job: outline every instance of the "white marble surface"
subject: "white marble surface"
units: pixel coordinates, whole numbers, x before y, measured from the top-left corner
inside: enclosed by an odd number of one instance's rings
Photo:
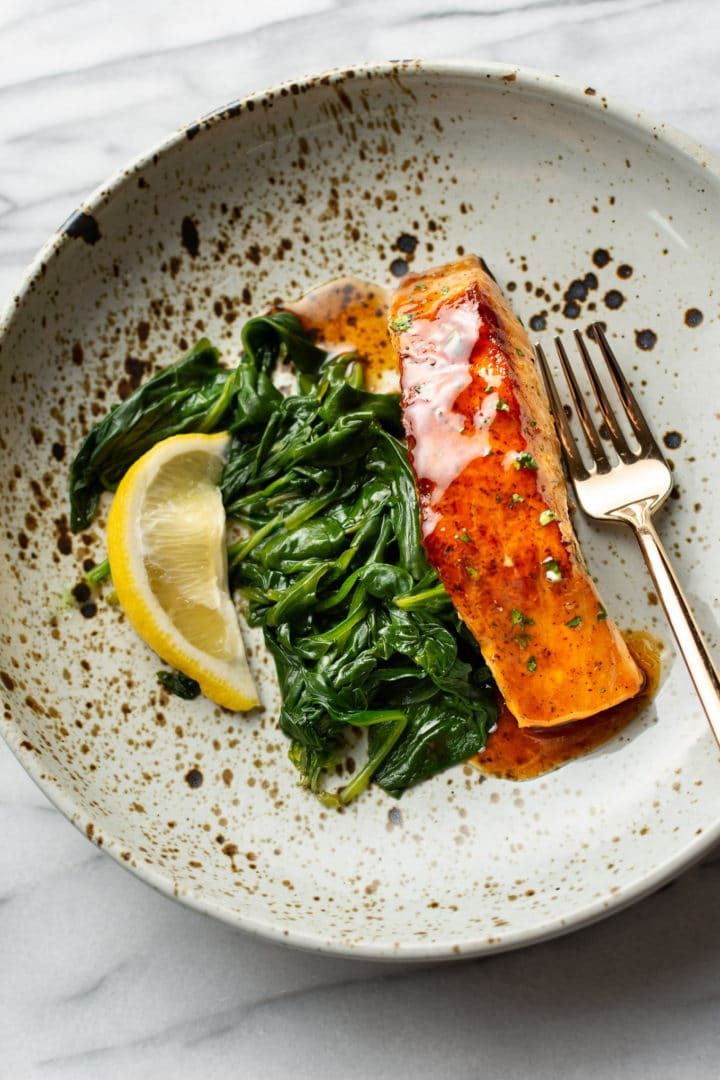
[[[3,745],[0,752],[0,1073],[2,1078],[253,1077],[459,1077],[700,1078],[720,1076],[720,855],[710,856],[671,886],[611,920],[554,942],[487,960],[421,969],[316,957],[251,940],[154,893],[89,844],[54,810]],[[278,80],[361,60],[424,56],[499,60],[543,68],[649,109],[720,152],[720,6],[699,0],[377,0],[279,0],[190,3],[186,0],[0,0],[0,297],[8,298],[38,246],[100,180],[170,131],[224,101]]]

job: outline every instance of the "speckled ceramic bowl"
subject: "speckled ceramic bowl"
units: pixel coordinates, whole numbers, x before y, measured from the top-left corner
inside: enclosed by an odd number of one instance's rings
[[[66,497],[68,465],[83,433],[122,390],[204,333],[234,356],[243,319],[277,297],[290,297],[327,278],[350,273],[388,285],[395,276],[472,251],[484,255],[525,320],[542,337],[602,318],[676,467],[677,491],[660,523],[700,621],[712,642],[720,576],[716,483],[720,268],[710,240],[720,220],[719,168],[700,147],[587,89],[575,90],[546,75],[496,66],[436,66],[408,63],[332,74],[248,98],[195,122],[96,192],[43,249],[3,321],[1,344],[2,635],[3,733],[31,776],[90,840],[159,889],[246,930],[311,948],[374,956],[412,958],[475,954],[525,943],[584,924],[648,892],[702,853],[720,833],[719,758],[631,538],[579,524],[586,552],[621,626],[649,629],[666,642],[661,685],[653,706],[612,743],[548,776],[521,784],[485,779],[470,767],[456,769],[394,801],[377,789],[342,814],[327,811],[299,787],[276,724],[277,702],[270,662],[256,651],[266,708],[246,718],[162,695],[155,681],[157,661],[136,639],[119,610],[102,599],[81,605],[66,602],[86,560],[104,558],[104,515],[82,536],[69,534]]]

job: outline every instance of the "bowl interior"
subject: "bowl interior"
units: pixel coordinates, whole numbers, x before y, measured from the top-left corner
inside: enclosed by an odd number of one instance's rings
[[[70,535],[66,497],[68,466],[87,427],[143,376],[206,334],[234,363],[244,319],[278,298],[293,298],[322,281],[348,273],[389,286],[399,275],[473,252],[483,254],[527,325],[544,337],[603,318],[659,436],[667,435],[679,487],[659,523],[704,630],[712,638],[720,565],[714,558],[719,515],[711,491],[718,421],[713,402],[697,391],[711,384],[720,335],[717,313],[720,271],[707,237],[720,200],[718,173],[693,149],[632,115],[535,73],[403,65],[319,78],[229,107],[183,133],[100,191],[45,249],[7,317],[0,345],[1,472],[4,501],[1,675],[4,686],[4,734],[31,774],[86,834],[156,886],[248,929],[316,948],[411,957],[482,951],[538,939],[626,902],[687,862],[717,835],[716,750],[672,645],[634,543],[623,532],[579,525],[583,546],[611,610],[623,627],[649,630],[664,642],[663,678],[653,706],[612,743],[551,775],[521,784],[485,779],[468,766],[454,770],[394,801],[376,789],[343,814],[325,810],[298,786],[276,723],[278,704],[271,664],[254,636],[253,661],[262,684],[264,709],[247,718],[160,694],[154,675],[159,665],[104,596],[84,607],[67,597],[88,559],[103,560],[105,508],[87,533]]]

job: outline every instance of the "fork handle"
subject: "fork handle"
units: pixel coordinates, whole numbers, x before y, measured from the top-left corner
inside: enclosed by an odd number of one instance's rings
[[[720,747],[720,678],[674,571],[646,509],[641,506],[639,515],[630,515],[624,519],[635,529],[644,557],[680,650],[703,707],[716,740]]]

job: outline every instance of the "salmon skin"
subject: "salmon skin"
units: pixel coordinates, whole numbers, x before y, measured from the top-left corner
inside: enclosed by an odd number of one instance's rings
[[[404,279],[392,302],[389,321],[391,336],[400,366],[404,425],[418,492],[423,540],[429,559],[451,597],[460,616],[478,642],[507,705],[521,727],[549,727],[588,717],[636,695],[645,681],[586,569],[570,520],[558,440],[526,332],[509,307],[499,287],[477,258],[471,257]]]

